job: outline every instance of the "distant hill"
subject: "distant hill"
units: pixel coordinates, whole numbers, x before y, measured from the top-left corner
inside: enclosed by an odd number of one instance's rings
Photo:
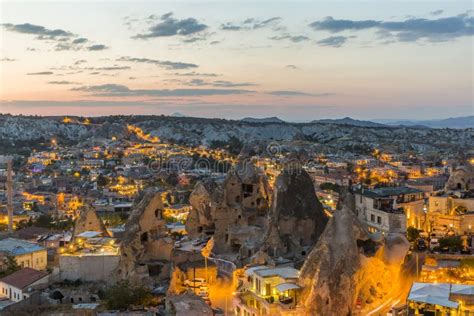
[[[258,118],[247,117],[240,120],[242,121],[252,123],[283,123],[285,122],[277,117]]]
[[[405,126],[423,126],[433,128],[452,128],[459,129],[470,128],[474,128],[474,116],[466,116],[462,117],[458,117],[436,120],[379,120],[377,121],[388,125]]]
[[[176,117],[186,117],[185,115],[179,112],[175,112],[173,113],[169,116]]]
[[[341,125],[345,125],[363,127],[387,127],[387,126],[383,124],[370,121],[360,120],[353,119],[349,117],[344,117],[346,118],[338,119],[327,119],[315,120],[310,123],[323,123]]]
[[[157,137],[162,141],[194,146],[202,145],[209,146],[226,143],[237,139],[242,143],[280,142],[284,144],[294,141],[299,144],[313,144],[333,153],[351,152],[366,154],[374,147],[381,148],[385,146],[392,151],[403,152],[413,151],[423,153],[451,153],[470,148],[474,142],[474,129],[442,129],[391,126],[350,119],[316,121],[312,123],[292,123],[273,118],[263,120],[277,123],[253,123],[263,121],[258,119],[251,122],[217,119],[144,115],[92,117],[92,124],[82,124],[75,121],[67,123],[59,117],[16,116],[0,114],[0,147],[2,152],[17,152],[21,150],[29,155],[32,149],[39,144],[49,143],[52,138],[80,146],[89,146],[96,142],[109,141],[113,138],[127,140],[130,136],[128,125],[139,127],[145,132]]]

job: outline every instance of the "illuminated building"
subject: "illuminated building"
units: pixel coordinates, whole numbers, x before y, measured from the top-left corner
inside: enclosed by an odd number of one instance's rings
[[[42,270],[46,269],[47,263],[47,249],[35,243],[28,242],[23,240],[11,238],[7,238],[0,241],[0,253],[7,255],[13,256],[18,265],[22,267],[28,267],[33,268],[37,270]]]
[[[355,194],[355,200],[357,216],[369,225],[369,230],[373,232],[378,231],[385,233],[390,233],[394,232],[401,233],[406,233],[406,226],[413,226],[419,229],[424,223],[425,218],[423,209],[424,205],[423,192],[419,190],[406,187],[384,187],[386,188],[366,189],[360,189]]]
[[[242,287],[234,298],[234,309],[235,315],[239,316],[256,315],[254,316],[267,315],[301,315],[299,298],[302,289],[297,283],[299,272],[298,270],[290,267],[279,267],[257,266],[246,269],[244,274],[246,278],[243,283]]]
[[[429,315],[449,315],[453,316],[470,315],[470,313],[474,312],[474,286],[462,284],[438,283],[421,283],[415,282],[412,286],[409,295],[407,299],[407,303],[410,315],[416,314]]]

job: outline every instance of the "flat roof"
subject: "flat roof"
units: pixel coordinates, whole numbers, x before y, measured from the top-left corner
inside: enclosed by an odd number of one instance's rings
[[[442,306],[450,308],[458,308],[459,303],[450,299],[450,294],[465,295],[474,295],[474,286],[470,285],[461,284],[437,283],[423,283],[415,282],[413,284],[408,297],[407,300],[415,302],[425,303],[429,304]]]
[[[282,267],[280,268],[273,268],[259,269],[255,271],[255,275],[256,274],[262,277],[266,277],[277,276],[281,277],[285,279],[289,279],[298,278],[299,276],[299,272],[297,269],[289,267]]]
[[[375,198],[380,197],[378,198],[386,197],[402,195],[407,194],[411,194],[424,193],[421,190],[409,187],[381,187],[383,188],[365,189],[361,189],[356,191],[357,194],[361,194],[361,195]]]
[[[282,283],[278,285],[277,284],[276,289],[280,292],[284,292],[288,290],[295,289],[300,289],[301,287],[296,284],[292,283]]]

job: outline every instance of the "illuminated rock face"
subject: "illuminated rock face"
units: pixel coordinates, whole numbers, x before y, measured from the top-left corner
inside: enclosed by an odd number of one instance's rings
[[[173,242],[170,238],[166,238],[166,223],[162,216],[163,208],[161,193],[149,190],[137,199],[125,228],[125,233],[121,247],[121,257],[118,269],[116,274],[119,279],[127,279],[133,282],[141,282],[147,279],[155,273],[158,278],[161,274],[168,277],[169,267],[159,266],[153,264],[163,260],[170,261],[173,246]]]
[[[474,189],[474,167],[468,162],[456,168],[451,174],[445,186],[446,191],[459,190],[470,190]]]
[[[229,172],[224,182],[218,184],[209,180],[198,183],[190,197],[190,202],[192,207],[186,225],[187,232],[193,238],[203,234],[213,234],[215,243],[213,251],[217,254],[228,253],[240,253],[242,259],[247,258],[254,254],[261,243],[268,220],[270,190],[266,176],[253,164],[243,159]]]
[[[304,288],[302,299],[308,315],[349,315],[355,311],[357,301],[361,302],[365,307],[384,301],[391,290],[396,290],[398,285],[400,267],[409,248],[408,242],[403,235],[393,235],[379,241],[375,238],[371,239],[367,230],[358,220],[350,207],[346,205],[336,212],[327,225],[318,242],[307,258],[301,270],[300,283]]]
[[[186,222],[186,230],[189,236],[193,238],[198,237],[201,233],[214,230],[214,223],[212,213],[212,205],[215,200],[220,200],[216,197],[220,194],[217,192],[222,190],[217,183],[211,180],[203,180],[205,181],[198,182],[190,196],[190,203],[192,207]]]
[[[312,247],[316,243],[323,232],[328,220],[324,212],[322,205],[316,196],[313,184],[308,174],[302,169],[295,170],[285,169],[276,179],[270,215],[270,221],[268,230],[266,234],[264,248],[269,253],[274,256],[285,256],[287,255],[304,257],[307,249]]]
[[[81,212],[79,218],[77,219],[75,224],[73,236],[76,237],[80,234],[86,231],[90,231],[101,232],[105,236],[109,236],[109,235],[105,226],[101,220],[96,213],[94,208],[86,206]]]

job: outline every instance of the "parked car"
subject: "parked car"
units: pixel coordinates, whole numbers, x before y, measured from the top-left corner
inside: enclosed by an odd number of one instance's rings
[[[191,279],[185,280],[184,285],[188,287],[192,287],[201,288],[199,287],[207,286],[207,281],[203,278],[194,278],[196,279]]]
[[[417,249],[422,251],[427,249],[426,241],[425,240],[420,238],[416,241],[416,245]]]
[[[440,247],[440,244],[438,239],[436,238],[431,238],[430,241],[430,250],[434,250],[436,248]]]
[[[182,245],[181,241],[177,241],[174,243],[174,247],[177,248],[181,248],[182,246]]]
[[[203,288],[200,288],[198,289],[196,294],[202,298],[205,299],[209,299],[209,295],[208,290]]]

